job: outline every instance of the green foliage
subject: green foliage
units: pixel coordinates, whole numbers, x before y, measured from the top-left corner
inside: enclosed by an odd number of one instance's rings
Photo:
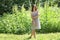
[[[17,33],[18,34],[28,32],[30,27],[31,27],[31,21],[28,10],[26,13],[22,8],[22,12],[18,12],[17,10],[17,6],[14,6],[13,9],[13,14],[6,13],[8,14],[4,13],[3,17],[0,18],[0,34],[1,32],[4,33]],[[28,14],[27,15],[27,13],[28,13]]]
[[[31,25],[32,20],[31,22],[31,17],[30,13],[31,13],[29,9],[29,11],[25,11],[25,10],[22,5],[21,13],[19,10],[18,12],[18,6],[13,6],[13,9],[12,10],[13,14],[6,13],[8,14],[4,13],[2,17],[0,17],[0,33],[12,33],[19,34],[26,33],[30,31],[31,31],[32,23]],[[59,8],[55,6],[56,7],[49,7],[49,6],[45,4],[44,8],[40,7],[39,6],[38,10],[40,14],[39,19],[40,17],[41,28],[42,29],[37,31],[41,32],[60,32],[60,9]]]
[[[54,6],[54,5],[58,4],[58,8],[60,5],[60,0],[0,0],[0,15],[3,15],[3,13],[8,13],[6,12],[12,13],[12,8],[16,3],[18,6],[18,10],[21,10],[21,8],[24,4],[24,8],[27,10],[32,6],[30,5],[36,4],[38,7],[41,3],[41,7],[42,5],[44,7],[45,2],[48,4],[49,3],[50,6]],[[47,2],[46,2],[46,1],[47,1]]]
[[[29,3],[30,5],[29,1],[30,2],[29,0],[0,0],[0,15],[3,15],[4,11],[6,14],[7,12],[12,13],[12,8],[16,3],[18,6],[19,10],[21,10],[22,5],[26,5],[23,7],[26,7],[24,8],[28,10],[30,6]]]
[[[60,32],[59,27],[60,29],[60,24],[59,26],[60,22],[59,24],[60,20],[60,9],[59,8],[55,6],[56,7],[49,7],[47,4],[45,8],[41,10],[41,7],[40,9],[41,13],[40,11],[41,15],[41,21],[42,31],[40,32]],[[42,13],[42,11],[43,11],[43,12]]]
[[[58,7],[60,7],[60,0],[40,0],[41,6],[44,7],[45,1],[48,5],[49,3],[49,6],[53,6],[58,4]]]

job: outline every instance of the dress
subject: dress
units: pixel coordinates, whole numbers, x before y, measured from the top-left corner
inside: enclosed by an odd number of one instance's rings
[[[41,27],[39,18],[37,18],[33,20],[32,27],[31,26],[32,30],[37,29],[41,29]],[[36,12],[32,12],[31,15],[33,17],[38,16],[38,11],[34,11]]]

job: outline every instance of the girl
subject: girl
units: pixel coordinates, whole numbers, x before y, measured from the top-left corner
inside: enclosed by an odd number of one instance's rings
[[[32,8],[31,12],[32,24],[32,30],[30,38],[33,36],[35,38],[36,38],[36,34],[35,30],[37,29],[41,29],[40,22],[38,16],[39,15],[38,12],[36,5],[33,5]]]

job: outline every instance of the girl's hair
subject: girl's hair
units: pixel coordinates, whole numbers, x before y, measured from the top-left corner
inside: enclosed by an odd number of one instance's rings
[[[35,11],[37,11],[37,6],[36,5],[32,5],[32,10],[31,10],[33,13],[33,9],[35,6]]]

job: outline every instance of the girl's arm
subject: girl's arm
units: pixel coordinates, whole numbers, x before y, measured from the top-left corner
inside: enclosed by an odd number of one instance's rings
[[[38,13],[38,15],[34,17],[31,15],[31,18],[34,19],[39,18],[37,17],[41,15]]]
[[[34,18],[35,19],[39,17],[40,16],[38,12],[38,15],[32,18]]]
[[[33,17],[33,19],[34,19],[38,18],[38,14],[37,16]]]

